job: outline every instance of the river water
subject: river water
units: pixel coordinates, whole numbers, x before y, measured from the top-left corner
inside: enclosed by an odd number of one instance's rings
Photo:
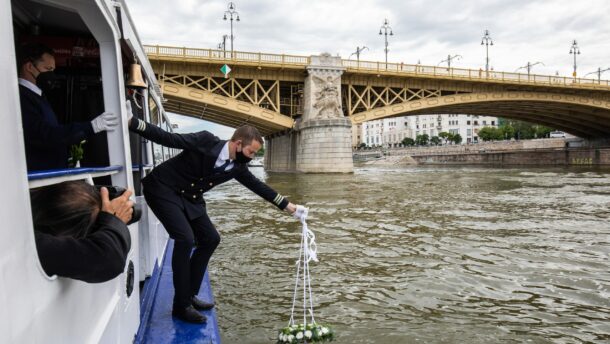
[[[267,174],[260,168],[252,168],[253,173],[296,203],[305,204],[310,208],[309,226],[317,235],[319,262],[311,265],[316,321],[333,325],[339,343],[551,343],[610,342],[610,169],[506,169],[463,167],[413,167],[399,168],[357,167],[354,174],[340,175]],[[210,271],[223,343],[271,343],[289,319],[301,230],[298,222],[233,181],[206,194],[208,211],[223,238],[211,262]]]

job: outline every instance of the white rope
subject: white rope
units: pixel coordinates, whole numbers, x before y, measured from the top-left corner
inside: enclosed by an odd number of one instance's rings
[[[301,244],[299,254],[299,258],[296,263],[297,265],[297,269],[290,320],[288,325],[290,326],[294,325],[294,312],[296,304],[301,268],[302,264],[303,277],[303,325],[306,326],[307,322],[307,311],[309,311],[312,323],[315,323],[313,304],[313,293],[311,287],[311,280],[309,268],[309,262],[312,260],[317,262],[317,246],[315,242],[315,234],[310,230],[308,228],[306,221],[308,210],[306,207],[300,219],[302,226]],[[307,307],[307,302],[309,298],[309,307]]]

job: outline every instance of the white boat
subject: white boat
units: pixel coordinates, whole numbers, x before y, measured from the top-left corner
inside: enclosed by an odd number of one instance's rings
[[[0,231],[0,315],[0,343],[122,343],[166,341],[186,342],[176,336],[187,334],[214,343],[219,342],[217,324],[213,321],[190,332],[176,330],[180,325],[161,309],[155,324],[166,324],[166,328],[151,328],[157,307],[171,301],[158,299],[171,296],[171,281],[164,281],[163,262],[166,251],[171,249],[166,231],[147,207],[140,193],[139,180],[157,164],[179,152],[152,144],[128,132],[126,111],[123,106],[126,96],[125,77],[128,65],[138,62],[148,87],[133,96],[143,108],[144,119],[171,131],[172,127],[163,107],[155,76],[142,47],[125,1],[121,0],[0,0],[0,45],[2,53],[0,57],[0,101],[2,112],[0,156],[2,163],[0,174],[4,187],[1,196],[0,217],[3,221]],[[107,282],[95,284],[45,274],[38,259],[34,238],[29,189],[66,181],[80,179],[137,190],[135,200],[143,205],[143,215],[140,221],[129,226],[131,247],[123,274]],[[55,49],[57,65],[56,74],[60,75],[61,97],[53,99],[64,106],[68,122],[90,120],[91,110],[120,113],[121,122],[117,130],[96,136],[85,145],[85,168],[40,172],[27,170],[17,81],[15,44],[26,41],[43,42]]]

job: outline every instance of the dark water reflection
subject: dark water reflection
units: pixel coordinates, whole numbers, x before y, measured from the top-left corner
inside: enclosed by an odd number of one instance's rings
[[[259,168],[252,171],[296,203],[303,203],[310,207],[310,228],[316,232],[320,262],[311,265],[316,304],[316,320],[335,325],[339,343],[551,343],[610,342],[610,170],[451,168],[360,168],[352,175],[314,175],[266,174]],[[237,184],[230,183],[207,194],[209,212],[222,236],[222,242],[214,257],[210,268],[224,343],[268,343],[274,340],[276,331],[288,321],[300,232],[297,222]]]

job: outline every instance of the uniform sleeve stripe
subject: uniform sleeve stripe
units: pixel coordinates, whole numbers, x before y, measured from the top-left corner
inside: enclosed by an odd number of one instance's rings
[[[143,121],[138,119],[138,131],[145,131],[146,127],[146,123]]]
[[[284,197],[282,195],[278,194],[275,198],[273,202],[274,203],[279,206],[284,200]]]

